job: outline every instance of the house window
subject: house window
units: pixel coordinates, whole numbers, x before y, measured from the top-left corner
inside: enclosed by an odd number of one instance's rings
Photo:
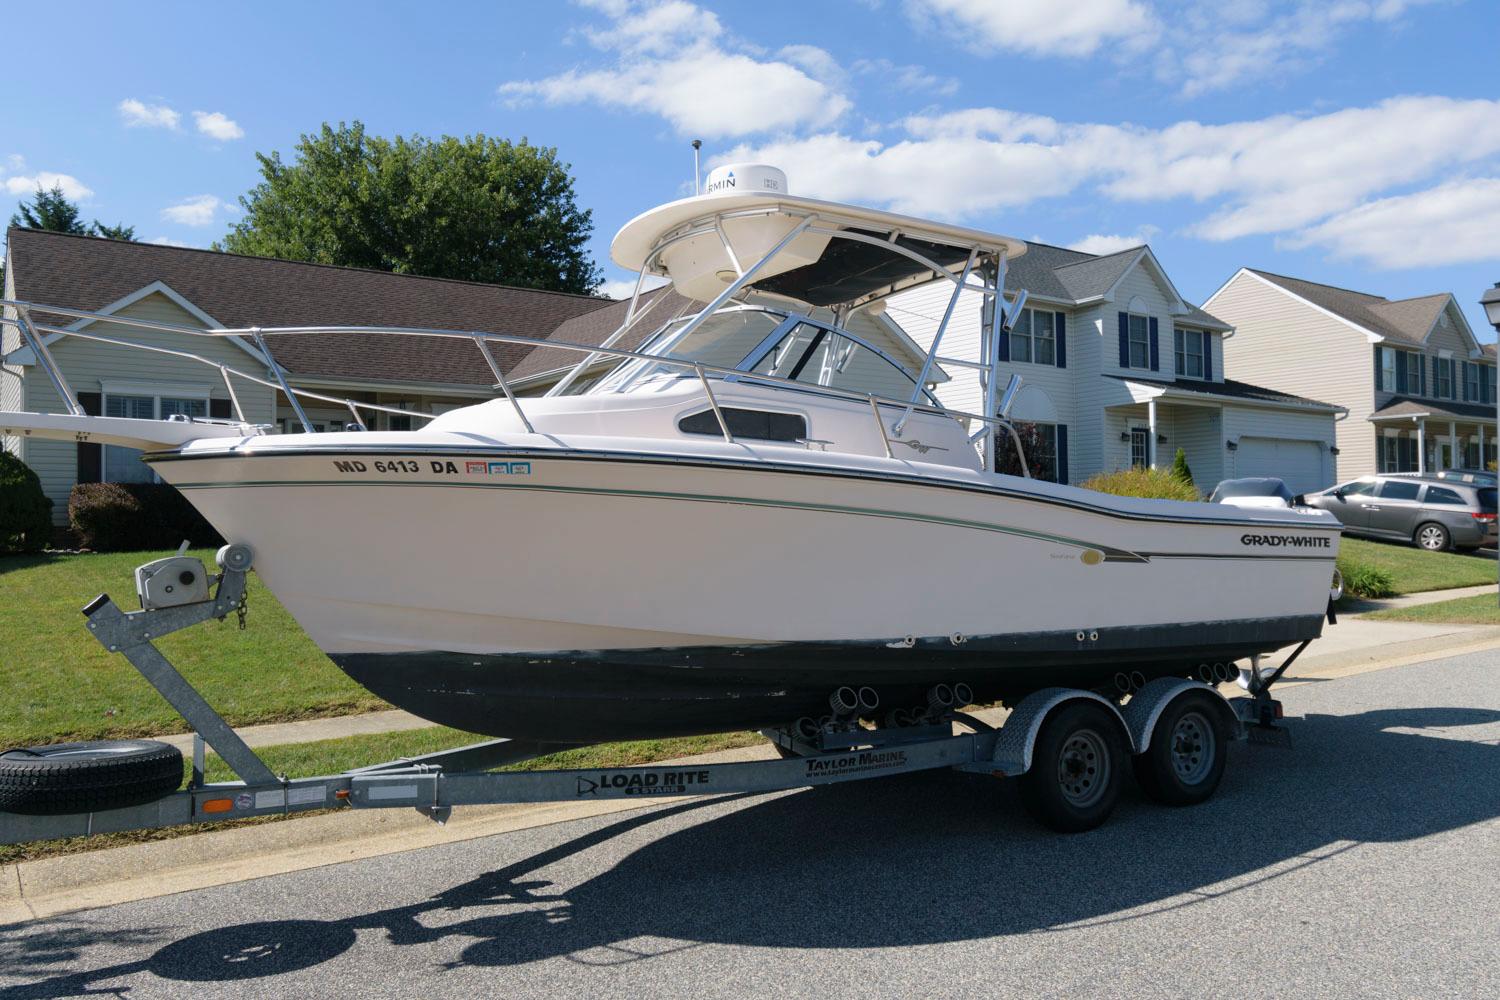
[[[1379,439],[1379,471],[1383,473],[1414,472],[1417,466],[1416,441],[1412,436],[1383,435]]]
[[[1467,401],[1478,401],[1481,397],[1481,369],[1479,365],[1467,363],[1463,365],[1464,380],[1463,399]]]
[[[408,415],[393,415],[388,415],[388,430],[393,431],[410,431],[412,428],[412,418]]]
[[[1176,358],[1176,373],[1180,377],[1203,378],[1205,374],[1204,359],[1207,348],[1207,335],[1202,331],[1176,329],[1174,333]]]
[[[1056,364],[1055,343],[1055,314],[1050,311],[1023,309],[1020,319],[1012,329],[1010,337],[1010,361],[1032,362],[1051,366]]]
[[[1132,467],[1143,468],[1149,464],[1149,430],[1145,428],[1131,428],[1130,451]]]
[[[1379,347],[1381,390],[1393,393],[1397,391],[1397,376],[1396,372],[1397,358],[1397,353],[1394,349],[1387,347]]]
[[[1128,318],[1128,348],[1129,368],[1150,369],[1149,326],[1148,317],[1131,314]]]
[[[1057,424],[1015,421],[1013,425],[1022,444],[1033,478],[1050,482],[1059,482]],[[1022,475],[1020,461],[1013,442],[1008,434],[1001,434],[997,440],[996,455],[996,471],[1005,474]]]
[[[1415,352],[1403,351],[1399,353],[1404,371],[1405,392],[1409,395],[1418,396],[1426,395],[1423,376],[1423,368],[1421,355]]]
[[[1434,379],[1434,397],[1452,399],[1454,395],[1453,360],[1449,358],[1436,358],[1433,365]]]
[[[207,400],[203,398],[190,398],[167,396],[110,394],[105,396],[103,406],[105,416],[133,419],[166,419],[174,415],[204,418],[207,414]],[[149,483],[158,482],[157,477],[145,463],[140,460],[141,450],[106,444],[103,448],[102,479],[107,482],[128,482]]]

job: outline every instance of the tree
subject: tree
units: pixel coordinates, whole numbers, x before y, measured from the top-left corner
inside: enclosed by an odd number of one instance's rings
[[[594,292],[602,277],[585,248],[592,231],[591,212],[578,209],[568,165],[558,161],[556,150],[484,136],[428,138],[417,135],[388,139],[368,135],[360,122],[301,136],[293,163],[284,162],[279,153],[257,154],[263,181],[239,200],[245,213],[215,250],[579,293]]]
[[[1172,476],[1187,485],[1193,485],[1193,478],[1187,462],[1184,449],[1179,447],[1176,452],[1170,472]]]
[[[31,203],[21,202],[10,220],[11,226],[82,235],[95,235],[109,238],[133,241],[135,237],[134,227],[123,224],[107,225],[95,220],[88,226],[83,222],[79,206],[68,199],[59,184],[47,191],[38,186]]]

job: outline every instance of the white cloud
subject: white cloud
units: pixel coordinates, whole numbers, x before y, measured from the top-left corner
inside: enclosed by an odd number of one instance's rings
[[[1068,245],[1069,249],[1097,255],[1108,255],[1147,244],[1160,230],[1157,226],[1147,224],[1142,226],[1131,234],[1091,234],[1078,241]]]
[[[986,53],[998,50],[1044,56],[1088,56],[1107,43],[1120,42],[1135,50],[1157,38],[1161,29],[1148,3],[1131,0],[908,0],[907,10],[919,23],[934,26],[971,50]]]
[[[877,82],[906,93],[926,93],[938,96],[950,96],[958,92],[961,83],[955,78],[941,76],[929,72],[919,65],[901,65],[883,57],[875,59],[861,59],[854,62],[852,68],[857,73],[875,78]]]
[[[585,31],[592,43],[614,55],[614,64],[605,69],[573,70],[538,80],[510,81],[499,86],[499,96],[513,106],[535,101],[553,105],[589,103],[662,116],[680,132],[706,136],[736,136],[806,126],[827,126],[852,106],[836,85],[840,72],[831,55],[812,46],[790,46],[777,58],[767,58],[745,46],[726,40],[717,16],[682,0],[618,2],[591,4],[609,18],[609,25]]]
[[[636,278],[606,280],[600,287],[599,294],[612,299],[627,299],[631,297],[636,287]],[[642,285],[643,292],[659,287],[667,283],[667,279],[657,275],[647,274]]]
[[[1085,189],[1121,202],[1150,202],[1184,198],[1214,204],[1188,231],[1210,241],[1297,230],[1402,187],[1434,182],[1458,169],[1484,163],[1500,154],[1500,101],[1401,96],[1370,106],[1305,117],[1287,115],[1216,125],[1187,121],[1160,128],[1065,122],[993,108],[970,109],[937,116],[914,116],[901,123],[909,138],[889,143],[830,133],[739,146],[714,161],[759,160],[786,168],[793,192],[836,200],[879,204],[915,214],[957,218]]]
[[[227,206],[225,202],[215,196],[207,194],[188,197],[177,204],[163,209],[160,214],[164,220],[182,225],[193,226],[204,226],[212,223],[218,210]]]
[[[148,241],[152,244],[180,248],[193,248],[192,244],[187,243],[175,240],[165,236],[159,236]]]
[[[116,108],[124,124],[128,127],[148,127],[174,130],[179,127],[181,114],[166,105],[148,105],[132,97],[121,101]]]
[[[85,201],[93,196],[94,191],[71,175],[45,171],[41,171],[28,175],[18,175],[6,177],[3,182],[5,189],[9,194],[21,197],[32,196],[38,189],[49,191],[55,187],[60,188],[65,196],[72,201]]]
[[[227,141],[243,138],[245,132],[236,122],[219,112],[211,112],[193,111],[193,116],[198,132],[220,141]]]
[[[25,158],[19,154],[9,154],[6,158],[6,164],[8,169],[13,172],[19,172],[25,169],[26,163]]]
[[[1362,260],[1381,268],[1440,266],[1500,259],[1500,177],[1454,180],[1427,190],[1371,201],[1310,228],[1285,243],[1293,247],[1322,246],[1338,258]]]

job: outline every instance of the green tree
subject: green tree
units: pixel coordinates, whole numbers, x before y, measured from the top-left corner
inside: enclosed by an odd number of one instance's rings
[[[591,211],[578,209],[568,165],[558,161],[556,150],[484,136],[428,138],[416,135],[391,139],[368,135],[357,121],[300,137],[293,162],[284,162],[279,153],[258,154],[263,181],[239,200],[245,213],[215,248],[231,252],[580,293],[591,293],[600,285],[601,274],[585,249],[592,230]]]
[[[1192,474],[1187,461],[1184,449],[1179,447],[1176,452],[1171,469],[1171,475],[1183,483],[1191,486],[1193,482]]]
[[[109,238],[133,241],[135,237],[134,227],[123,224],[107,225],[96,219],[88,226],[83,222],[79,206],[68,199],[59,184],[47,191],[38,186],[31,203],[21,202],[9,221],[11,226],[83,235],[95,235]]]

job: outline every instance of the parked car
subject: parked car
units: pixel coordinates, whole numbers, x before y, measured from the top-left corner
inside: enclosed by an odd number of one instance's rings
[[[1406,541],[1433,552],[1455,548],[1464,552],[1497,542],[1497,487],[1408,475],[1382,475],[1361,478],[1303,498],[1307,505],[1332,512],[1345,526],[1345,533],[1379,539]]]
[[[1294,495],[1281,479],[1272,477],[1253,477],[1223,480],[1214,489],[1209,499],[1210,503],[1220,503],[1247,508],[1289,507],[1293,505]]]
[[[1438,471],[1435,475],[1439,479],[1468,483],[1478,486],[1497,486],[1500,482],[1500,477],[1496,473],[1485,470],[1471,469],[1450,469]]]

